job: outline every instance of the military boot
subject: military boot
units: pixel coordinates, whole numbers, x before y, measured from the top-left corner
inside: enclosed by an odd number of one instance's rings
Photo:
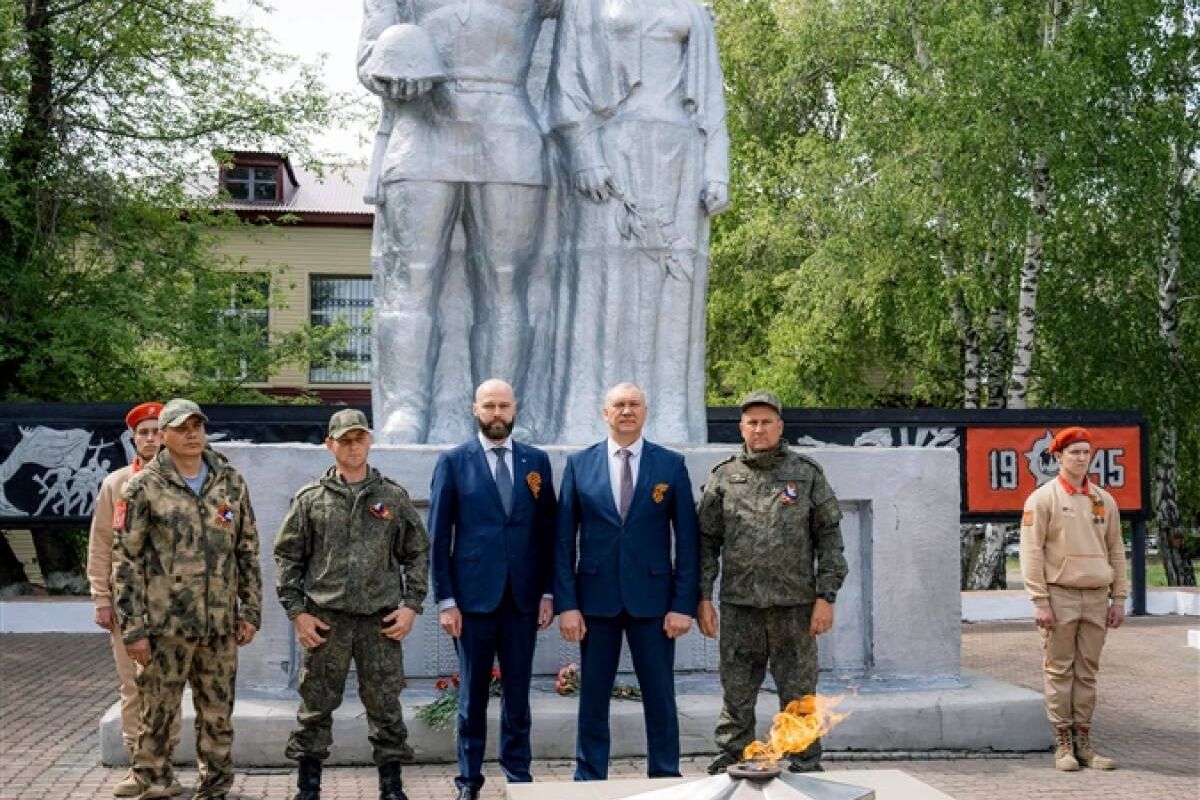
[[[379,780],[379,800],[409,800],[402,789],[401,762],[393,761],[378,766]]]
[[[166,786],[165,790],[168,795],[172,797],[179,795],[183,792],[183,787],[175,775],[172,767],[168,767],[166,775]]]
[[[721,751],[709,764],[707,768],[708,774],[713,775],[722,774],[731,766],[739,761],[737,756],[727,751]]]
[[[1072,736],[1072,730],[1069,726],[1055,728],[1055,768],[1061,771],[1078,771],[1079,763],[1075,757]]]
[[[1090,736],[1090,725],[1075,725],[1074,730],[1074,754],[1079,765],[1100,770],[1110,770],[1115,769],[1117,765],[1114,759],[1098,754],[1093,747]]]
[[[113,788],[113,796],[118,798],[137,797],[143,793],[149,784],[143,782],[131,768],[122,780]]]
[[[138,800],[164,800],[178,794],[182,789],[176,781],[175,786],[179,787],[173,791],[171,786],[167,784],[159,784],[147,782],[141,778],[131,769],[123,779],[114,788],[112,796],[122,798],[138,798]]]
[[[302,755],[298,760],[298,772],[297,785],[298,791],[293,800],[320,800],[322,764],[318,759]]]

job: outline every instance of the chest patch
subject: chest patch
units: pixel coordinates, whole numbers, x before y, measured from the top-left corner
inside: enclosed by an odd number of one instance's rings
[[[746,474],[738,473],[734,473],[729,476],[730,483],[735,484],[743,484],[747,483],[748,478]]]

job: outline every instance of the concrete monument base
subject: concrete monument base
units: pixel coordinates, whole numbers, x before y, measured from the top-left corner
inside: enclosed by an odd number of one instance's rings
[[[825,740],[826,751],[930,751],[1016,752],[1045,750],[1052,742],[1040,694],[969,671],[953,683],[896,680],[879,687],[822,679],[819,690],[822,694],[846,694],[837,711],[852,712]],[[234,714],[234,760],[240,766],[287,766],[284,751],[299,703],[298,697],[239,692]],[[532,749],[538,759],[574,759],[577,698],[560,696],[545,688],[533,691]],[[682,679],[678,701],[682,753],[689,755],[713,754],[712,735],[721,703],[717,685],[684,687]],[[405,692],[405,716],[418,763],[452,762],[455,758],[453,738],[448,731],[433,731],[416,719],[416,709],[433,699],[432,687],[424,680]],[[334,742],[329,763],[370,764],[371,754],[364,708],[356,697],[350,697],[334,715]],[[614,699],[611,707],[612,757],[643,757],[646,751],[641,703]],[[115,704],[105,715],[100,725],[102,761],[111,765],[128,763],[121,737],[119,711]],[[195,763],[194,715],[189,691],[185,696],[182,742],[176,753],[178,764]],[[779,706],[776,694],[762,693],[757,708],[760,734],[764,734]],[[489,757],[494,758],[498,732],[498,699],[489,703]]]
[[[622,800],[645,793],[697,782],[695,778],[667,778],[663,779],[626,779],[580,783],[560,782],[542,782],[526,784],[509,784],[506,788],[506,800]],[[805,777],[830,784],[830,789],[839,786],[854,786],[873,790],[875,800],[954,800],[950,796],[898,770],[848,770]]]

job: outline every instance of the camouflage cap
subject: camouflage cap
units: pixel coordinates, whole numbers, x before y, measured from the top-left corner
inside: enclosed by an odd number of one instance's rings
[[[187,419],[193,416],[198,416],[207,423],[208,418],[202,411],[199,405],[192,401],[184,398],[174,398],[164,405],[158,416],[160,428],[173,428],[181,426]]]
[[[777,414],[782,415],[782,405],[777,395],[767,390],[755,390],[746,394],[743,398],[741,404],[741,409],[744,413],[749,407],[757,405],[765,405],[775,410]]]
[[[361,430],[369,434],[370,430],[367,423],[366,415],[358,409],[347,408],[334,413],[330,419],[328,429],[328,438],[339,439],[353,430]]]

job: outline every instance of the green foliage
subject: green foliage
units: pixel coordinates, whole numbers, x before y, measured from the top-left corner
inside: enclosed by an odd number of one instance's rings
[[[1039,225],[1045,237],[1030,405],[1072,408],[1124,408],[1145,411],[1155,434],[1169,423],[1179,432],[1179,495],[1186,525],[1200,523],[1200,303],[1200,197],[1194,177],[1200,158],[1200,71],[1196,43],[1197,0],[1063,0],[1058,20],[1050,16],[1054,3],[884,0],[715,0],[730,111],[732,211],[714,221],[709,312],[709,402],[726,405],[749,387],[773,387],[787,403],[812,406],[930,405],[948,407],[1002,403],[1013,353],[1019,279],[1029,232]],[[1159,326],[1157,277],[1167,249],[1170,192],[1182,194],[1178,360],[1172,360]],[[1050,203],[1043,221],[1030,208],[1032,169],[1039,154],[1048,165]],[[980,388],[968,397],[966,353],[978,345]]]
[[[0,399],[94,401],[187,393],[204,400],[234,401],[258,396],[242,386],[250,377],[265,377],[285,363],[327,350],[330,332],[305,331],[264,344],[260,330],[237,324],[226,312],[242,281],[237,262],[216,250],[222,233],[242,223],[214,214],[217,188],[199,177],[216,175],[214,154],[228,147],[282,151],[300,158],[310,153],[306,136],[334,122],[341,102],[323,89],[315,65],[306,66],[272,50],[265,33],[217,12],[211,0],[180,0],[167,4],[93,0],[44,0],[38,3],[6,4],[0,16]]]

